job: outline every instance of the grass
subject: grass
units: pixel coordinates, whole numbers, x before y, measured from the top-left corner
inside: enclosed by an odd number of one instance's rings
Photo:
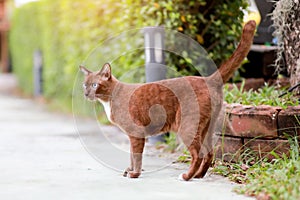
[[[229,178],[229,179],[238,183],[242,183],[244,184],[236,188],[235,187],[235,192],[251,196],[255,196],[259,199],[288,199],[286,200],[300,199],[300,151],[297,137],[289,138],[290,146],[289,156],[284,154],[280,156],[274,152],[269,152],[276,158],[269,162],[264,157],[256,161],[254,157],[248,155],[252,153],[251,150],[245,151],[245,153],[241,155],[236,163],[228,163],[221,160],[216,160],[213,169],[213,173],[219,174]],[[245,156],[252,159],[244,160]]]
[[[246,175],[247,170],[257,162],[257,157],[255,153],[251,150],[249,149],[245,149],[238,157],[238,159],[236,154],[238,153],[230,155],[231,154],[223,154],[223,158],[221,159],[215,159],[213,162],[213,168],[212,172],[229,178],[231,181],[242,184],[246,183],[247,179],[247,173]],[[230,157],[233,159],[226,162],[222,159],[226,156],[227,158]],[[235,159],[236,158],[237,161],[234,161]]]
[[[184,163],[188,163],[188,165],[191,161],[191,157],[189,152],[186,148],[185,146],[181,145],[180,140],[179,142],[177,136],[174,132],[170,132],[170,133],[164,136],[164,142],[158,142],[156,148],[164,148],[164,151],[170,153],[176,153],[180,152],[180,155],[177,155],[178,157],[176,161],[174,162]]]
[[[294,138],[289,138],[290,142],[291,148],[288,156],[284,154],[281,158],[273,152],[273,155],[278,157],[271,162],[267,162],[263,161],[257,163],[247,170],[247,186],[243,187],[238,190],[240,193],[257,196],[266,196],[271,199],[300,199],[300,169],[299,144],[296,137]]]
[[[294,106],[299,105],[299,102],[297,97],[292,94],[294,93],[288,93],[282,97],[280,98],[279,99],[280,94],[281,94],[287,90],[283,89],[278,89],[274,86],[269,86],[271,85],[266,84],[261,88],[258,89],[258,91],[254,91],[251,89],[248,91],[244,91],[244,88],[245,82],[243,81],[240,88],[239,88],[234,84],[232,89],[229,89],[229,85],[225,85],[224,88],[224,100],[228,103],[239,103],[245,105],[251,105],[255,106],[262,105],[279,106],[283,108],[287,108],[289,106]]]

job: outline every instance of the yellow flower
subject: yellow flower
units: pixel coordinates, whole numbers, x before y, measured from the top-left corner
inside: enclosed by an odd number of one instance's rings
[[[198,34],[195,36],[197,37],[197,41],[201,44],[204,44],[204,40],[202,36]]]
[[[185,16],[181,15],[181,21],[185,23],[186,21],[186,20]]]

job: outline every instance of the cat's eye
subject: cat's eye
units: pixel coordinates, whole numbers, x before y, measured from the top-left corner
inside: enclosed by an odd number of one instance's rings
[[[87,84],[85,83],[83,83],[83,88],[86,89],[87,88]]]
[[[93,83],[92,86],[93,88],[97,88],[98,86],[98,84],[97,83]]]

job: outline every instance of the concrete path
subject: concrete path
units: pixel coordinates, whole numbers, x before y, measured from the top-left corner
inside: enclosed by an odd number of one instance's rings
[[[16,93],[18,82],[17,78],[12,74],[1,74],[0,72],[0,93],[3,94],[9,94]]]
[[[140,199],[147,200],[180,199],[184,200],[215,199],[251,199],[231,192],[236,185],[222,177],[214,175],[207,175],[204,179],[185,182],[177,180],[177,176],[189,167],[184,164],[172,164],[161,170],[157,170],[151,173],[146,173],[149,166],[161,166],[160,161],[149,154],[146,158],[145,172],[140,179],[130,179],[122,177],[120,172],[106,167],[94,158],[93,152],[88,153],[90,146],[99,146],[103,149],[110,145],[103,135],[99,141],[95,140],[95,144],[90,144],[84,149],[84,135],[80,140],[72,116],[67,116],[47,111],[46,108],[30,100],[0,94],[0,199],[5,200],[42,200],[50,199],[60,200],[70,199],[74,200],[113,199],[131,200]],[[118,139],[125,137],[114,127],[102,126],[101,130],[110,134],[119,134]],[[85,128],[91,132],[97,132],[99,128],[95,127],[88,120],[84,120]],[[102,153],[113,160],[118,158],[110,151],[103,151]],[[128,145],[125,140],[124,149]],[[127,157],[123,159],[128,163]]]

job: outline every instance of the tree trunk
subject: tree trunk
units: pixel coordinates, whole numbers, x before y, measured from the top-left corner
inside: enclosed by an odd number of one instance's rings
[[[300,4],[298,0],[293,0],[294,4],[294,5],[291,10],[292,11],[288,13],[285,24],[286,24],[290,25],[285,29],[285,33],[283,36],[284,48],[285,58],[287,66],[287,69],[289,73],[291,86],[293,86],[299,83],[300,83]],[[296,93],[300,95],[300,88],[299,86],[296,90],[295,88]]]

